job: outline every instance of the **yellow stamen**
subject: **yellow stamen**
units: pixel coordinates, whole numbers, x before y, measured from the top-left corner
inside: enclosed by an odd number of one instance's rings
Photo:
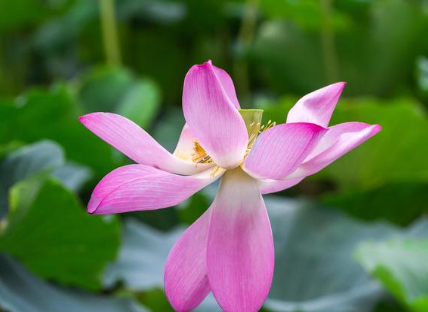
[[[194,145],[193,149],[195,153],[192,154],[192,161],[196,163],[196,164],[205,163],[211,163],[213,162],[211,158],[199,143],[200,142],[194,141]]]
[[[248,142],[244,159],[245,159],[253,146],[259,134],[277,125],[276,123],[269,120],[265,125],[261,125],[262,113],[264,111],[255,109],[256,110],[239,110],[242,116],[247,127],[248,135]],[[198,141],[194,141],[194,148],[193,146],[194,153],[190,156],[192,156],[192,160],[196,165],[201,164],[215,164],[212,159]],[[211,175],[212,176],[216,175],[220,168],[219,166],[214,166]]]

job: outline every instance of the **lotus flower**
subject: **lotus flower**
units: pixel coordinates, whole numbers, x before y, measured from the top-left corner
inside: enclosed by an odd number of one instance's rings
[[[285,124],[261,126],[261,110],[241,110],[231,78],[225,71],[207,62],[202,65],[194,65],[186,75],[183,94],[183,110],[186,122],[174,153],[170,153],[161,146],[146,132],[130,120],[115,114],[107,113],[93,113],[80,117],[80,121],[95,134],[137,163],[121,167],[111,172],[101,180],[94,190],[88,205],[88,213],[105,214],[165,208],[177,205],[209,184],[222,177],[218,192],[213,203],[199,219],[188,228],[173,248],[167,260],[165,271],[165,292],[172,306],[179,312],[189,311],[198,306],[211,291],[222,309],[227,312],[251,312],[259,310],[269,293],[274,269],[274,246],[271,228],[262,195],[283,190],[297,184],[306,177],[317,172],[379,132],[382,127],[358,122],[350,122],[328,127],[328,123],[345,84],[341,82],[333,84],[311,93],[300,99],[290,111]]]

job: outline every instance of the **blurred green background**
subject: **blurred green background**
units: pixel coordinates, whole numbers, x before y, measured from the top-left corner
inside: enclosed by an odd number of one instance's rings
[[[217,186],[206,189],[176,208],[103,217],[86,215],[85,206],[97,181],[112,169],[128,163],[128,159],[94,136],[76,120],[79,115],[94,111],[109,111],[121,114],[137,122],[167,148],[173,151],[184,121],[181,110],[181,95],[184,76],[191,66],[209,59],[229,72],[234,80],[242,108],[264,108],[264,119],[284,122],[289,109],[300,96],[336,81],[349,82],[331,122],[359,121],[382,124],[384,130],[375,137],[326,169],[291,189],[266,198],[276,244],[276,265],[273,287],[262,311],[281,312],[428,312],[428,118],[428,1],[422,0],[115,0],[0,0],[0,311],[21,312],[172,312],[163,292],[163,267],[170,248],[185,228],[209,207]],[[196,310],[200,312],[221,311],[211,296]]]

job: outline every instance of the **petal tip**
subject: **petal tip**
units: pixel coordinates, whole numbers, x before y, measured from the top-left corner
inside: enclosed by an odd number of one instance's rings
[[[337,82],[329,86],[332,86],[337,87],[338,94],[340,95],[343,91],[347,84],[347,82],[345,81],[339,81],[341,82]]]
[[[99,210],[101,201],[93,196],[92,195],[87,206],[87,212],[92,215],[95,214],[100,214]]]
[[[103,115],[107,115],[109,113],[99,112],[92,112],[94,113],[89,113],[78,117],[78,119],[81,123],[85,125],[90,121],[99,116]]]
[[[383,129],[382,126],[378,125],[380,124],[376,124],[372,126],[372,131],[373,135],[377,134],[378,133]]]
[[[209,69],[213,70],[213,65],[211,60],[209,60],[207,61],[202,64],[197,64],[192,67],[192,68],[201,69]]]
[[[85,124],[87,120],[88,116],[89,115],[83,115],[78,117],[79,122],[82,122],[80,123]]]

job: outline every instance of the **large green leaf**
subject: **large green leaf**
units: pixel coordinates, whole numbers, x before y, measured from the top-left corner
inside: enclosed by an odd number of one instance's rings
[[[0,143],[4,144],[14,141],[20,141],[29,143],[45,139],[49,139],[57,142],[61,145],[65,152],[67,159],[86,165],[90,166],[99,177],[120,164],[120,163],[114,156],[111,148],[91,133],[82,125],[77,120],[78,116],[81,115],[81,109],[71,90],[64,85],[56,85],[48,91],[36,90],[31,91],[12,102],[0,105],[0,114],[2,118],[0,121]]]
[[[88,215],[74,194],[54,180],[41,181],[35,178],[18,183],[11,189],[11,208],[12,212],[6,222],[7,226],[3,235],[0,239],[0,250],[7,252],[18,259],[26,266],[41,277],[54,280],[67,285],[72,285],[94,290],[101,289],[100,276],[107,263],[115,259],[119,246],[120,236],[119,225],[116,218],[106,218]],[[19,217],[19,222],[14,220]]]
[[[164,268],[166,260],[171,248],[183,232],[181,227],[166,233],[162,232],[134,219],[131,218],[125,221],[123,231],[123,244],[117,261],[108,266],[104,276],[104,285],[109,288],[118,283],[122,283],[126,288],[139,293],[139,299],[145,306],[153,308],[153,312],[162,307],[162,311],[172,311],[163,292],[164,278]],[[198,312],[215,312],[219,311],[219,307],[212,295],[209,295],[205,300],[195,311]]]
[[[36,143],[17,149],[6,155],[0,163],[0,218],[4,217],[8,210],[8,193],[11,187],[18,182],[29,178],[36,175],[43,175],[50,174],[65,185],[68,189],[78,191],[86,181],[90,178],[91,174],[89,169],[80,165],[71,163],[65,163],[64,154],[62,148],[52,141],[41,141]],[[29,193],[26,197],[29,198]]]
[[[60,167],[64,164],[64,156],[60,147],[51,142],[45,141],[19,149],[7,155],[0,163],[0,218],[4,217],[7,211],[8,205],[8,191],[14,184],[35,174],[47,170],[53,170]]]
[[[23,267],[15,260],[5,255],[0,255],[0,307],[11,312],[100,312],[148,312],[143,307],[139,306],[137,302],[128,297],[96,296],[85,292],[74,290],[52,285],[35,276]]]
[[[105,273],[104,282],[107,287],[113,286],[115,282],[123,281],[127,289],[136,290],[142,290],[151,289],[163,286],[163,274],[165,261],[174,243],[182,232],[182,230],[173,231],[169,233],[163,233],[144,224],[133,219],[129,219],[124,223],[123,230],[123,244],[117,261],[109,266]]]
[[[407,182],[400,182],[386,183],[381,186],[368,190],[364,189],[349,190],[338,194],[328,194],[323,196],[323,202],[332,207],[336,207],[344,210],[353,215],[366,220],[374,220],[380,217],[387,219],[397,224],[404,225],[408,224],[419,217],[424,211],[428,210],[428,200],[426,195],[428,192],[428,182],[416,182],[411,181]]]
[[[358,247],[356,258],[367,271],[381,282],[385,288],[389,290],[394,296],[412,311],[419,312],[423,312],[428,311],[428,238],[422,239],[393,240],[379,243],[365,243]]]
[[[354,220],[339,212],[321,208],[309,203],[281,199],[267,196],[266,201],[274,235],[276,263],[273,284],[266,307],[274,311],[303,311],[324,312],[369,311],[373,306],[383,295],[379,286],[369,278],[352,258],[355,247],[360,243],[367,240],[379,240],[390,237],[424,236],[428,238],[428,220],[422,220],[408,230],[404,231],[386,223],[378,222],[367,224]]]

